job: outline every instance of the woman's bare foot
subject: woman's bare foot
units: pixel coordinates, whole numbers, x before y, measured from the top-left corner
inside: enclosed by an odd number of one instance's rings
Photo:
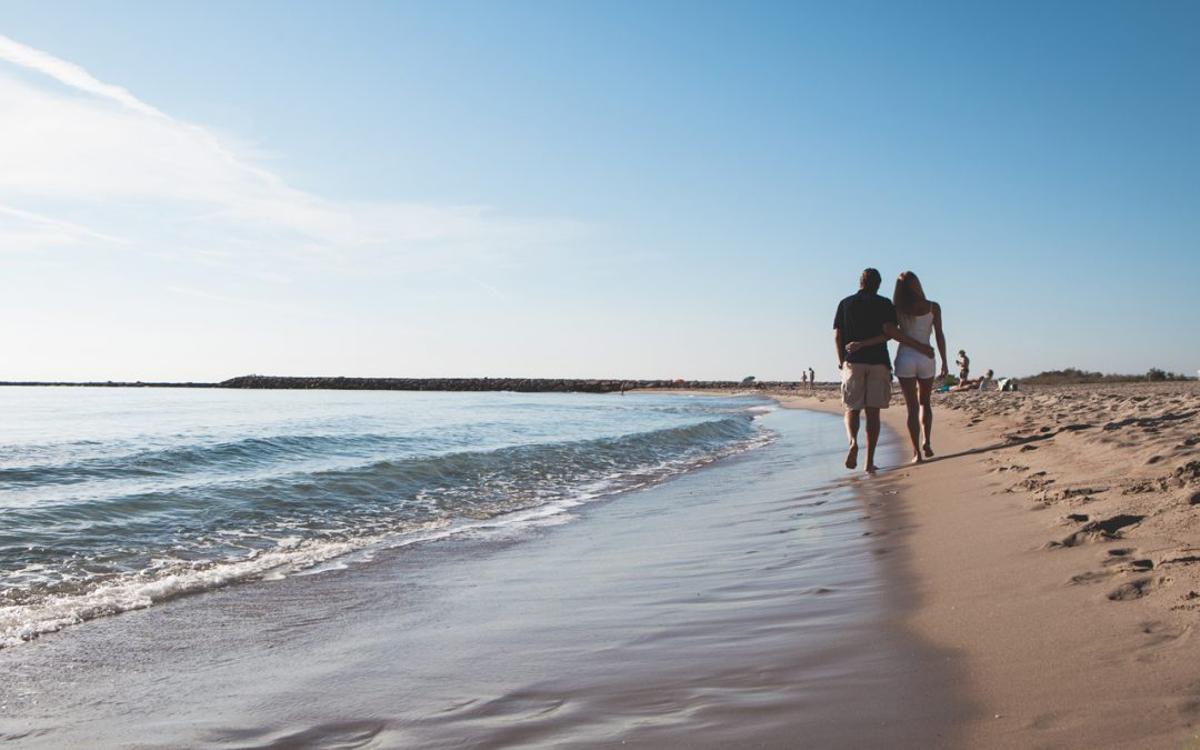
[[[924,455],[927,458],[931,458],[935,455],[929,443],[925,443],[923,447]]]
[[[922,463],[923,459],[919,452],[914,454],[914,455],[910,461],[911,464],[915,464]]]
[[[857,464],[858,447],[857,443],[852,443],[849,448],[845,462],[846,469],[852,469],[856,468]]]
[[[865,467],[865,472],[870,475],[874,474],[879,470],[872,462]]]

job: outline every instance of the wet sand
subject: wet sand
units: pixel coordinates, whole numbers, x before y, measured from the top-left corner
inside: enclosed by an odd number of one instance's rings
[[[893,482],[842,480],[838,423],[827,416],[781,410],[765,417],[781,434],[776,443],[657,486],[582,508],[572,522],[387,551],[342,570],[237,586],[94,622],[0,652],[0,735],[15,747],[690,747],[956,747],[955,720],[974,711],[959,696],[963,679],[945,653],[911,637],[906,625],[919,602],[908,575],[908,521]]]
[[[917,596],[907,624],[917,636],[953,655],[953,663],[964,675],[963,746],[975,748],[1200,748],[1200,549],[1200,385],[1190,383],[1101,385],[1031,388],[1019,393],[958,393],[935,398],[934,461],[917,466],[892,466],[879,477],[901,488],[910,522],[907,543]],[[841,412],[834,391],[782,399],[791,406]],[[884,423],[904,435],[904,409],[898,393]]]

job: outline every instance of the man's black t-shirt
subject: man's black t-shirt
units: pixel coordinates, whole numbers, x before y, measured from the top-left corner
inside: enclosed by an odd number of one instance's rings
[[[841,331],[843,345],[855,341],[865,340],[882,334],[884,323],[898,323],[894,304],[886,298],[875,293],[861,290],[857,293],[847,297],[839,303],[832,327]],[[856,363],[881,364],[892,366],[886,342],[878,344],[867,346],[847,355],[846,361]]]

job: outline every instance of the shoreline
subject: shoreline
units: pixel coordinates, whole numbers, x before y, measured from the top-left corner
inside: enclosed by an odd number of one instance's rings
[[[930,667],[945,659],[897,630],[890,602],[909,593],[887,576],[902,548],[887,531],[895,510],[885,489],[877,498],[840,479],[833,419],[779,410],[764,417],[783,429],[777,442],[608,502],[578,508],[579,522],[513,529],[505,534],[381,551],[370,561],[320,573],[230,587],[101,620],[0,653],[0,668],[12,676],[0,694],[9,711],[0,732],[20,745],[58,747],[86,737],[93,745],[186,746],[345,744],[441,747],[555,746],[731,747],[854,746],[955,747],[948,717],[957,711],[948,673]]]
[[[1021,394],[956,394],[935,399],[934,447],[940,455],[923,464],[887,467],[863,484],[878,482],[898,488],[904,522],[901,526],[914,597],[903,626],[918,639],[951,656],[970,709],[960,717],[965,746],[988,748],[1048,746],[1170,748],[1200,746],[1200,687],[1194,667],[1200,662],[1200,639],[1196,638],[1200,601],[1200,499],[1200,389],[1194,384],[1162,386],[1132,385],[1044,388]],[[777,395],[783,406],[842,413],[836,392],[815,396]],[[882,423],[906,444],[904,403],[896,393]]]

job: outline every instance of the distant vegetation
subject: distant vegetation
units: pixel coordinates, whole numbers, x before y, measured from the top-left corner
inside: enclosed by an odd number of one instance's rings
[[[1109,374],[1085,371],[1074,368],[1045,371],[1026,378],[1022,378],[1022,383],[1050,385],[1090,383],[1145,382],[1160,382],[1192,380],[1196,379],[1183,374],[1165,371],[1158,368],[1152,368],[1142,375],[1126,374]]]

